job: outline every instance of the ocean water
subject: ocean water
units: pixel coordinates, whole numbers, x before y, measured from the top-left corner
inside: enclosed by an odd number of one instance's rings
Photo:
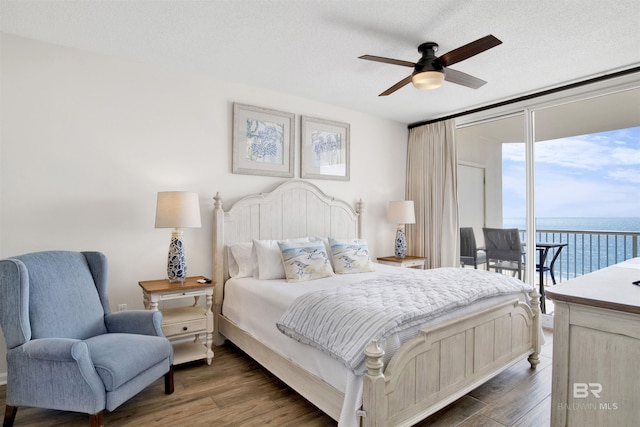
[[[613,217],[607,218],[585,217],[573,218],[536,218],[536,224],[537,236],[535,241],[559,242],[568,244],[562,251],[555,264],[554,269],[556,277],[565,280],[597,270],[640,255],[640,217]],[[525,229],[525,218],[503,218],[503,227]],[[524,232],[522,232],[521,238],[524,239]]]
[[[608,218],[590,217],[571,217],[565,218],[560,217],[556,218],[536,218],[536,228],[542,230],[575,230],[582,231],[586,230],[595,231],[610,231],[633,232],[640,233],[640,217],[612,217]],[[525,229],[525,218],[503,218],[503,227],[508,228],[516,228]]]

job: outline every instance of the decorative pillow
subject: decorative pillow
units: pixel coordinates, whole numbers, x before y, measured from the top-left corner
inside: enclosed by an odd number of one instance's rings
[[[297,243],[289,242],[278,242],[281,254],[287,281],[290,282],[299,282],[327,277],[333,275],[333,271],[326,251],[323,242],[317,242]]]
[[[315,237],[310,237],[310,242],[314,243],[317,242],[322,242],[328,255],[329,255],[329,259],[331,263],[333,269],[333,261],[331,255],[330,257],[331,252],[331,248],[329,242],[328,237],[313,236]]]
[[[368,247],[365,239],[336,239],[329,237],[329,242],[331,250],[333,265],[335,273],[340,274],[344,274],[366,272],[374,271],[373,263],[370,260]]]
[[[228,249],[230,254],[229,259],[229,275],[232,277],[236,277],[240,278],[245,277],[250,277],[254,275],[254,270],[257,269],[257,259],[255,253],[253,253],[253,243],[240,243],[229,246]]]
[[[257,260],[257,273],[253,275],[261,280],[281,279],[286,277],[280,250],[278,246],[278,240],[258,240],[254,239],[253,244]],[[282,240],[285,242],[310,242],[308,237],[303,238]]]

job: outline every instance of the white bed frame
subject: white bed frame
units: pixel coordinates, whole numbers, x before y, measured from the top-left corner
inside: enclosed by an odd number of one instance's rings
[[[403,344],[384,369],[382,359],[384,354],[374,340],[365,352],[368,371],[364,376],[363,407],[359,412],[363,426],[409,426],[451,403],[528,355],[532,369],[539,363],[540,339],[539,293],[533,288],[530,306],[516,299],[448,322],[423,329],[418,336]],[[228,339],[283,381],[335,420],[339,419],[344,397],[343,393],[261,343],[223,316],[221,311],[224,294],[224,284],[227,278],[226,245],[260,239],[281,239],[306,236],[329,236],[343,238],[362,238],[364,204],[359,200],[354,210],[348,203],[327,196],[315,186],[302,180],[285,181],[272,191],[242,198],[225,213],[219,193],[214,199],[213,263],[216,286],[214,299],[215,313],[215,343],[219,345]]]

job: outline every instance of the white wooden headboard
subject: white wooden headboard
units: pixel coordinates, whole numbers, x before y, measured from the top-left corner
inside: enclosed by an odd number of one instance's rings
[[[299,180],[291,180],[280,184],[270,192],[247,196],[235,203],[226,213],[223,209],[223,203],[219,193],[214,197],[213,252],[213,265],[216,288],[214,303],[218,311],[222,303],[224,283],[228,277],[226,246],[236,243],[250,242],[254,239],[281,239],[310,236],[345,238],[363,238],[363,202],[359,201],[354,209],[349,203],[326,195],[315,185]]]

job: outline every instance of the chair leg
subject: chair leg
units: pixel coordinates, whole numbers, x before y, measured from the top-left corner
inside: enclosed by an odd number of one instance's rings
[[[6,405],[4,418],[3,427],[12,427],[14,423],[18,408],[15,406]]]
[[[164,379],[165,377],[165,394],[172,394],[174,391],[174,367],[175,366],[171,365],[169,371],[165,374]]]
[[[103,422],[103,411],[101,411],[95,414],[89,414],[90,426],[91,427],[103,427],[104,423]]]

